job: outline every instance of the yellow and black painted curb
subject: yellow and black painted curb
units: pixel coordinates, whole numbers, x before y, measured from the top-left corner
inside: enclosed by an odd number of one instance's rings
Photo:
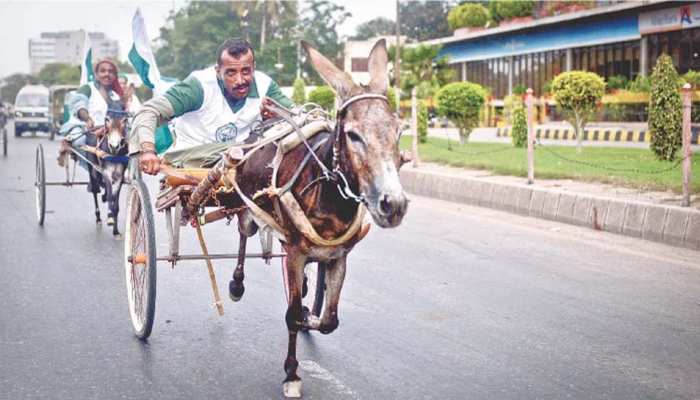
[[[607,128],[586,128],[583,133],[583,141],[590,141],[619,142],[626,142],[649,143],[651,140],[651,135],[648,130],[644,129],[635,130],[629,129]],[[572,128],[543,127],[537,127],[535,130],[536,138],[545,139],[572,140],[576,139]],[[497,128],[497,137],[506,137],[511,136],[511,127],[505,127],[503,128]],[[700,134],[700,129],[694,128],[691,132],[691,144],[699,144]]]

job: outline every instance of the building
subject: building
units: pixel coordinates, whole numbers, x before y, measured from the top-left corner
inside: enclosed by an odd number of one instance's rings
[[[368,84],[370,79],[368,68],[368,57],[375,43],[381,39],[386,39],[387,48],[396,45],[396,35],[390,36],[377,37],[365,40],[347,40],[344,47],[344,57],[343,70],[351,75],[351,76],[356,83]],[[402,45],[405,42],[406,36],[401,36]]]
[[[30,74],[37,74],[46,65],[52,63],[64,63],[78,66],[81,62],[85,37],[85,31],[81,30],[75,31],[49,32],[41,33],[40,39],[29,39],[29,46]],[[119,46],[116,40],[107,38],[105,34],[100,32],[90,32],[89,36],[93,52],[93,59],[97,60],[105,57],[118,58],[119,54]]]
[[[526,21],[523,23],[464,33],[460,32],[455,36],[433,40],[424,43],[443,45],[440,54],[448,57],[450,65],[455,68],[461,80],[468,80],[490,88],[493,98],[500,99],[513,92],[513,88],[519,85],[533,88],[535,95],[542,95],[545,84],[562,71],[585,70],[595,72],[607,79],[616,74],[631,80],[650,73],[658,57],[663,53],[670,54],[678,71],[682,74],[690,70],[700,70],[700,2],[677,2],[648,0],[610,4],[591,9]]]

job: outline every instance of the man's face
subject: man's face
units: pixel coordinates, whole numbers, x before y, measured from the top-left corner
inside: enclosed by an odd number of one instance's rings
[[[225,89],[227,95],[239,99],[244,99],[248,94],[253,81],[255,65],[254,56],[250,50],[236,58],[228,53],[225,49],[221,56],[221,62],[215,67],[219,77],[223,82]]]
[[[106,86],[111,86],[115,80],[117,76],[116,75],[116,70],[110,63],[104,62],[98,65],[96,73],[96,78],[101,85]]]

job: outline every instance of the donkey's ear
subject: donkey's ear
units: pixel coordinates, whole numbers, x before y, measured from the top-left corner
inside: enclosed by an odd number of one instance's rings
[[[301,41],[301,43],[307,53],[314,68],[319,74],[325,82],[329,84],[336,92],[341,99],[349,97],[351,91],[355,85],[350,76],[346,73],[337,68],[334,64],[315,49],[306,41]]]
[[[374,92],[385,94],[387,91],[389,81],[388,80],[387,69],[388,57],[385,39],[382,39],[376,42],[371,51],[368,60],[368,67],[371,79],[369,85],[370,89]]]

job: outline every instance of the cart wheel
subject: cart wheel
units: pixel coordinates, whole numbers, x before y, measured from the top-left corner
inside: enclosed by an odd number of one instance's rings
[[[36,208],[38,224],[43,227],[45,216],[46,190],[44,156],[43,149],[40,143],[36,149],[36,167],[35,190]]]
[[[7,154],[8,139],[7,134],[7,129],[5,128],[3,128],[2,136],[3,144],[3,156],[6,156]]]
[[[136,336],[143,340],[147,339],[151,333],[155,311],[156,285],[156,249],[153,213],[147,188],[142,180],[133,180],[129,188],[126,206],[127,211],[126,216],[124,243],[124,262],[127,293],[130,316]]]

